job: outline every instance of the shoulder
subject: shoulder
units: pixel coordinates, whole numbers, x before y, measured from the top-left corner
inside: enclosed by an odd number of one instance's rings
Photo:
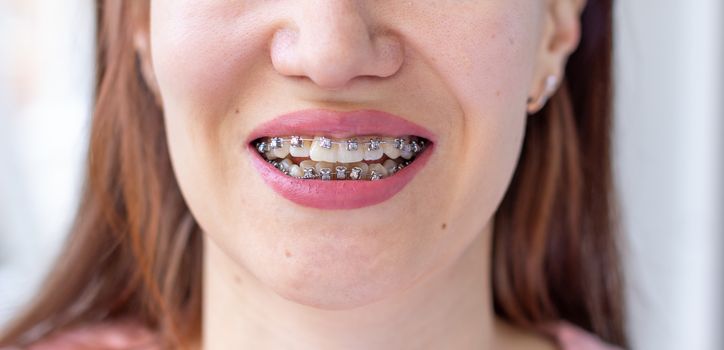
[[[134,349],[153,350],[160,349],[159,342],[155,334],[150,330],[139,323],[131,321],[106,321],[106,322],[91,324],[77,327],[52,334],[31,345],[26,349],[31,350],[76,350],[103,349],[107,350]]]
[[[618,347],[614,346],[605,343],[595,335],[588,332],[574,325],[567,322],[559,322],[554,324],[545,326],[542,330],[555,340],[559,347],[563,350],[622,350]]]
[[[529,350],[533,349],[538,350],[622,350],[619,348],[605,343],[596,336],[574,325],[564,321],[556,322],[544,325],[535,330],[520,328],[502,320],[496,320],[496,332],[498,336],[498,341],[497,348],[502,348],[514,350]]]

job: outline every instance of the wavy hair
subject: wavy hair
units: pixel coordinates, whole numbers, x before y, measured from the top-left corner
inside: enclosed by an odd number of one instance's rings
[[[162,111],[142,76],[139,58],[133,43],[134,30],[149,23],[149,1],[96,0],[97,22],[95,97],[85,185],[75,223],[57,262],[30,306],[12,322],[0,339],[0,346],[24,345],[63,329],[98,321],[131,318],[158,333],[166,347],[180,347],[201,338],[202,232],[187,208],[171,168]],[[569,59],[563,84],[545,108],[529,119],[521,157],[510,186],[495,216],[492,282],[496,315],[522,327],[533,327],[549,321],[564,319],[596,334],[609,343],[626,346],[623,287],[618,244],[617,209],[611,171],[611,112],[612,0],[589,0],[582,15],[582,35],[578,49]]]

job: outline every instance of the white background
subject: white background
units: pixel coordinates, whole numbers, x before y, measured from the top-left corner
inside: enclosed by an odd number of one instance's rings
[[[616,61],[617,91],[615,143],[615,169],[624,208],[624,225],[627,240],[626,263],[629,280],[629,319],[634,349],[678,350],[683,349],[717,350],[724,348],[722,310],[722,280],[724,261],[718,251],[723,247],[724,192],[724,121],[724,24],[724,7],[721,0],[618,0],[616,12]],[[90,0],[0,0],[0,324],[4,323],[33,292],[57,252],[70,223],[76,205],[87,138],[92,80],[92,57],[93,21]]]

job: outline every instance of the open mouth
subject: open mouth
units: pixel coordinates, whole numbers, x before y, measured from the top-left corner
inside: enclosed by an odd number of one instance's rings
[[[398,172],[413,163],[418,156],[423,152],[430,141],[424,137],[412,135],[396,137],[388,137],[371,135],[350,137],[341,139],[323,136],[265,136],[253,140],[252,144],[265,160],[280,172],[288,176],[301,179],[315,179],[331,181],[348,181],[352,180],[375,181],[394,176]]]
[[[382,203],[392,198],[411,182],[424,168],[436,148],[436,134],[426,128],[407,119],[384,111],[369,109],[346,111],[337,111],[317,108],[300,110],[280,115],[257,126],[245,137],[245,149],[252,154],[248,159],[259,174],[261,180],[282,197],[301,206],[326,210],[357,209]]]

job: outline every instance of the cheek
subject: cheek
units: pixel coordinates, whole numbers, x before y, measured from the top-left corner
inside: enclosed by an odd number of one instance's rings
[[[183,193],[195,215],[205,217],[205,212],[222,210],[228,206],[208,207],[211,203],[231,201],[229,187],[239,185],[229,183],[231,179],[243,179],[243,171],[232,160],[239,159],[240,147],[238,135],[233,133],[234,127],[239,120],[240,101],[247,100],[241,95],[257,88],[260,80],[253,75],[260,70],[254,68],[257,61],[263,58],[259,53],[266,49],[266,31],[269,27],[256,25],[263,15],[258,12],[243,8],[237,2],[210,0],[160,0],[151,2],[151,29],[152,59],[163,102],[167,133],[174,169]],[[245,205],[245,197],[234,196],[233,203],[240,206]]]
[[[261,35],[252,29],[233,25],[235,10],[228,5],[206,6],[210,1],[198,2],[206,5],[193,4],[192,0],[160,0],[151,2],[151,39],[154,70],[163,101],[166,130],[172,164],[179,186],[189,208],[204,230],[220,231],[217,226],[229,227],[229,219],[238,216],[234,208],[251,206],[250,196],[231,196],[240,184],[230,183],[230,179],[243,179],[243,169],[229,160],[238,159],[239,149],[238,138],[231,137],[229,130],[233,120],[239,116],[235,114],[238,94],[254,84],[243,76],[253,66],[252,55],[262,49]],[[241,37],[236,31],[252,30]]]
[[[198,5],[188,0],[183,0],[171,4],[166,1],[152,2],[151,29],[154,66],[166,105],[180,106],[180,109],[194,111],[201,115],[214,115],[221,116],[230,109],[230,105],[239,97],[235,92],[242,92],[255,85],[252,67],[264,55],[259,55],[260,50],[266,50],[267,39],[264,32],[269,27],[256,25],[262,15],[255,12],[241,13],[243,9],[231,2],[203,5]],[[210,125],[219,125],[218,120],[209,120]]]
[[[449,146],[444,155],[455,168],[457,173],[450,175],[456,179],[448,188],[454,195],[449,207],[451,220],[465,226],[460,229],[467,230],[482,226],[495,211],[507,188],[518,159],[526,121],[525,104],[535,65],[536,29],[537,8],[529,8],[515,1],[510,1],[504,5],[498,4],[481,5],[469,15],[462,12],[454,18],[429,25],[430,31],[420,38],[418,44],[432,66],[453,96],[462,115],[459,120],[450,121],[452,138],[446,141]]]
[[[481,117],[471,121],[500,116],[524,115],[526,95],[532,76],[535,60],[534,23],[519,19],[533,16],[528,13],[522,14],[514,5],[487,10],[487,15],[469,18],[462,16],[447,24],[448,31],[439,31],[437,36],[431,36],[426,40],[430,46],[437,45],[432,61],[438,71],[453,92],[462,109],[470,116]]]

